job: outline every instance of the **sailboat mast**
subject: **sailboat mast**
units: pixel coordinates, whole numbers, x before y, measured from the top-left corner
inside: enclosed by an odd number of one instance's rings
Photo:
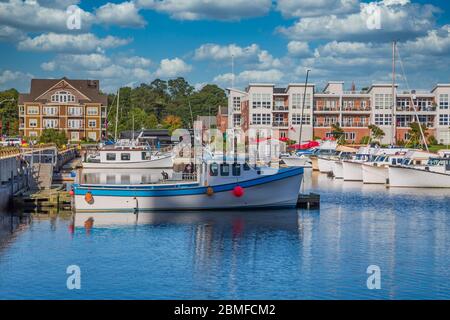
[[[396,72],[396,41],[393,41],[392,46],[392,120],[391,118],[392,124],[392,145],[396,145],[396,119],[395,114],[396,114],[395,110],[396,106],[396,90],[395,86]]]
[[[120,88],[118,89],[117,98],[117,104],[116,111],[115,128],[115,139],[114,137],[115,143],[117,140],[118,123],[119,104],[120,96]]]

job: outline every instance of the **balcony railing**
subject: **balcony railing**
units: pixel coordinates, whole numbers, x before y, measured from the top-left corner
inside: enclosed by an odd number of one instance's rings
[[[421,112],[419,111],[428,112],[432,112],[436,111],[436,107],[434,106],[425,107],[419,106],[421,107],[416,107],[416,111]],[[415,111],[413,107],[409,106],[397,106],[396,109],[397,111],[404,112],[413,112]]]
[[[371,111],[371,107],[343,107],[342,110],[344,112],[350,111],[351,112],[369,112]]]
[[[289,126],[289,122],[287,121],[275,121],[272,123],[273,127],[287,127]]]
[[[338,112],[340,111],[339,107],[314,107],[314,111],[325,112],[331,111],[334,112]]]
[[[273,108],[274,111],[289,111],[289,107],[287,106],[280,106],[274,105]]]
[[[410,124],[413,122],[398,122],[397,125],[397,127],[404,128],[410,128]],[[427,128],[433,128],[434,126],[434,122],[421,122],[422,125],[426,125]]]
[[[368,125],[367,123],[351,122],[343,122],[342,125],[342,127],[367,127]]]
[[[330,127],[334,124],[339,124],[339,122],[330,123],[318,122],[314,122],[313,126],[316,127]]]

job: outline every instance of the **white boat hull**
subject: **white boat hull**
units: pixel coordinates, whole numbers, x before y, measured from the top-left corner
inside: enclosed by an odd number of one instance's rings
[[[406,187],[429,188],[450,188],[450,174],[446,173],[439,173],[411,167],[389,166],[389,185],[392,187]]]
[[[137,211],[204,210],[240,209],[257,208],[292,207],[296,206],[303,174],[303,170],[299,168],[297,170],[289,169],[290,175],[269,178],[263,176],[250,182],[246,181],[239,183],[244,189],[244,196],[236,197],[233,192],[233,184],[226,186],[212,186],[218,191],[209,196],[206,192],[206,187],[194,187],[194,194],[183,194],[187,189],[180,187],[168,190],[166,195],[162,190],[156,191],[147,190],[135,191],[131,189],[109,188],[97,188],[91,185],[75,190],[75,208],[77,212],[115,212],[122,211],[133,212]],[[86,192],[90,192],[94,198],[89,204],[85,198]]]
[[[368,184],[386,184],[386,182],[389,176],[388,167],[384,166],[375,166],[371,164],[362,164],[362,171],[363,183]]]
[[[284,157],[279,160],[281,160],[289,167],[311,167],[310,159],[307,157]]]
[[[334,161],[335,160],[318,157],[318,168],[321,173],[329,173],[333,171],[333,165]]]
[[[333,174],[336,179],[342,179],[343,177],[343,165],[341,161],[334,161],[333,166]]]
[[[343,177],[344,181],[362,181],[363,179],[362,175],[362,171],[361,167],[363,165],[359,162],[348,161],[344,161],[343,164]]]
[[[173,168],[173,161],[171,156],[166,156],[168,157],[164,157],[157,159],[149,160],[145,160],[137,162],[83,162],[82,164],[83,168],[90,169],[100,168],[103,169],[142,169]]]

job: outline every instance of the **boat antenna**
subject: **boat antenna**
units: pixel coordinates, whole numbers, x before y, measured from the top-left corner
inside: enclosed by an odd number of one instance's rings
[[[118,124],[118,117],[119,109],[120,93],[120,87],[117,92],[117,104],[116,111],[115,128],[115,137],[114,135],[115,139],[114,138],[115,142],[117,142],[117,138]]]
[[[419,128],[424,145],[427,152],[429,151],[429,150],[421,124],[416,107],[413,100],[412,96],[411,94],[410,100],[412,101],[410,101],[415,113],[417,123],[418,123]],[[404,67],[400,53],[397,47],[397,52],[399,59],[400,64],[405,82],[409,93],[410,92],[411,92],[408,80],[405,72]]]
[[[303,121],[304,111],[306,99],[306,94],[308,83],[310,69],[307,69],[306,72],[306,78],[304,90],[303,97],[301,112],[300,126],[299,141],[299,145],[301,145],[302,139],[302,133]]]
[[[392,145],[393,147],[396,143],[396,114],[395,110],[396,106],[396,90],[395,86],[396,70],[396,41],[393,41],[392,46],[392,100],[392,110],[391,108],[392,114]]]

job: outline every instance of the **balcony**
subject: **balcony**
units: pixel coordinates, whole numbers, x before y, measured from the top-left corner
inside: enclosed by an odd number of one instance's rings
[[[339,122],[328,123],[322,122],[314,122],[313,126],[316,127],[322,127],[327,128],[325,127],[330,127],[334,124],[339,124]]]
[[[367,127],[368,125],[367,123],[353,122],[343,122],[342,125],[342,127],[359,127],[357,128]]]
[[[342,112],[371,112],[371,107],[364,107],[366,108],[358,107],[343,107]]]
[[[68,112],[68,116],[71,117],[83,117],[83,112]]]
[[[272,124],[273,127],[287,127],[289,126],[289,122],[287,121],[274,121]]]
[[[319,112],[338,112],[341,110],[337,107],[328,107],[324,106],[326,107],[314,107],[314,111]]]
[[[280,105],[276,106],[278,105],[274,105],[273,107],[273,111],[289,111],[289,107],[288,106]]]
[[[398,122],[396,126],[399,128],[410,128],[410,125],[412,122]],[[434,122],[421,122],[422,125],[426,125],[427,128],[434,128]],[[416,121],[412,121],[414,122]]]
[[[399,112],[416,112],[414,111],[421,112],[434,112],[436,111],[436,107],[434,106],[422,107],[421,105],[420,107],[416,106],[416,110],[414,110],[414,108],[410,106],[397,106],[396,109]]]

